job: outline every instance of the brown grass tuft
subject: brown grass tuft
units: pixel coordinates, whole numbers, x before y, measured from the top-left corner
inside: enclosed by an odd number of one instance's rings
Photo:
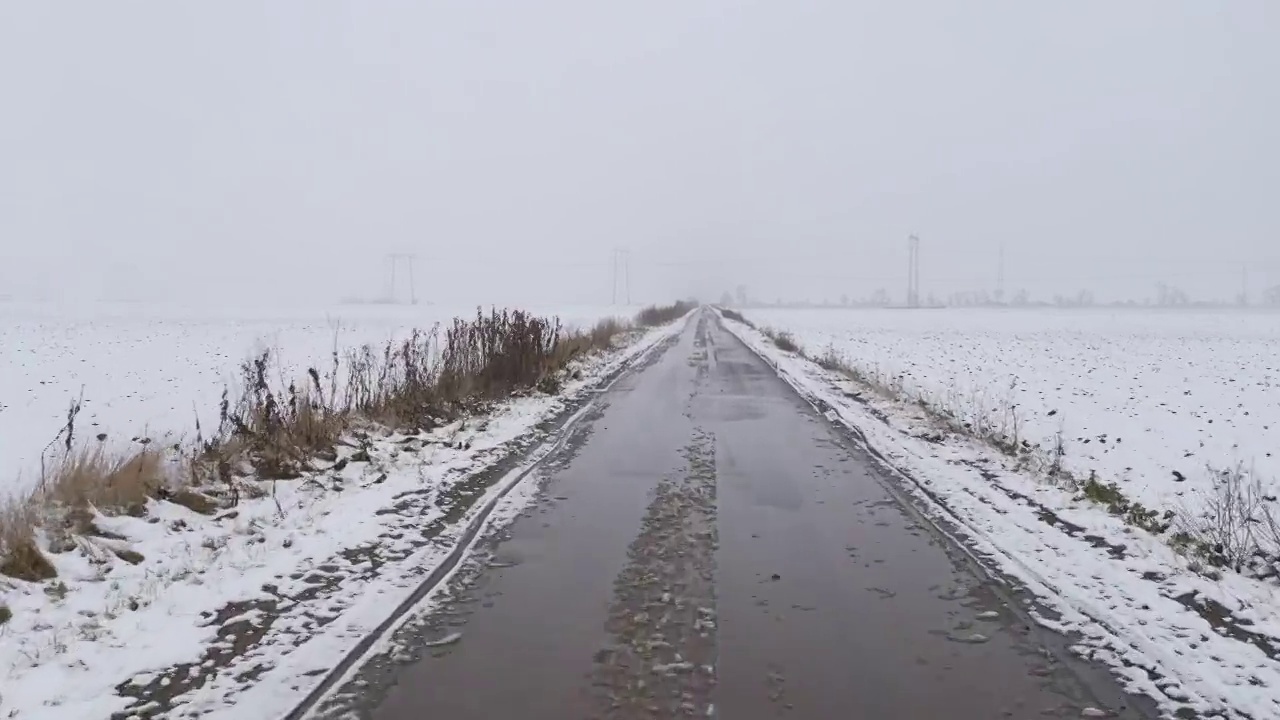
[[[563,367],[579,357],[598,350],[606,350],[612,347],[617,337],[630,329],[630,325],[615,318],[608,318],[600,321],[588,330],[567,333],[559,343],[553,365],[557,367]]]
[[[805,354],[803,349],[790,332],[766,328],[761,331],[781,350],[804,356]]]
[[[446,331],[437,384],[440,395],[449,402],[466,404],[505,396],[519,389],[534,387],[548,373],[556,369],[553,364],[562,335],[562,328],[558,319],[538,318],[522,311],[493,311],[488,316],[478,312],[474,320],[466,321],[459,318]]]
[[[0,561],[0,574],[17,579],[32,582],[39,582],[57,577],[56,569],[40,550],[32,537],[19,538],[11,545],[6,545],[3,557]]]
[[[139,516],[145,513],[147,502],[165,482],[165,462],[160,452],[146,448],[123,457],[113,456],[99,444],[65,456],[36,492],[48,503],[66,508],[92,507],[101,512]]]
[[[168,501],[186,508],[198,514],[209,516],[215,514],[220,508],[219,502],[191,488],[182,488],[164,497]]]
[[[276,367],[271,351],[265,351],[241,366],[242,397],[234,407],[224,400],[221,412],[218,436],[204,447],[206,459],[222,473],[222,464],[237,456],[245,456],[262,479],[295,479],[300,477],[311,457],[332,448],[348,426],[348,413],[336,405],[332,396],[327,397],[318,370],[308,369],[306,381],[294,381],[282,388],[271,384],[271,371]]]

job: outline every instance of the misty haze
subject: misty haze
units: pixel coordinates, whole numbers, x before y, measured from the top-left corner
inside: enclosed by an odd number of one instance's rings
[[[0,11],[0,717],[24,720],[422,718],[1280,718],[1280,308],[1280,7],[1265,0],[1029,3],[694,0],[680,3],[482,2],[56,3],[10,0]]]

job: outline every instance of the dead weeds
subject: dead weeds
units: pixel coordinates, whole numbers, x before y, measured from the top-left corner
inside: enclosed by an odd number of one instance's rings
[[[635,324],[641,327],[653,327],[674,321],[684,316],[698,306],[697,302],[693,300],[676,301],[672,305],[661,306],[655,305],[644,308],[635,316]]]

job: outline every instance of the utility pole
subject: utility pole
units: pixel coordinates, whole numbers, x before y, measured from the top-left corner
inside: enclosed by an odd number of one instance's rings
[[[921,290],[920,283],[920,240],[917,236],[915,239],[915,250],[914,255],[915,259],[914,274],[914,307],[920,307],[920,294]]]
[[[411,305],[417,305],[416,294],[414,279],[414,256],[409,254],[408,259],[410,302]]]
[[[908,276],[907,303],[908,307],[915,308],[919,307],[919,238],[913,233],[908,239]]]
[[[1005,262],[1004,243],[1002,242],[999,247],[996,297],[996,302],[1003,302],[1005,287]]]
[[[416,255],[409,253],[392,253],[387,256],[390,264],[390,286],[388,292],[388,301],[395,302],[397,266],[403,261],[407,266],[410,304],[416,305],[416,294],[414,278],[414,262]]]
[[[614,248],[612,260],[612,304],[617,306],[618,302],[619,279],[624,285],[624,295],[626,304],[631,305],[631,287],[629,267],[629,250],[625,248]]]

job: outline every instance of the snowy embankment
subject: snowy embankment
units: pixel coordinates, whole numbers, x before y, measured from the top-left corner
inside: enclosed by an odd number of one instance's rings
[[[8,614],[0,629],[0,717],[46,720],[121,717],[277,718],[286,713],[402,603],[413,599],[418,586],[467,539],[467,530],[489,510],[488,524],[508,523],[531,497],[524,471],[541,455],[538,449],[519,466],[510,463],[557,431],[550,422],[589,400],[604,383],[679,331],[681,322],[628,334],[619,348],[573,361],[558,394],[531,393],[499,403],[493,410],[414,435],[378,432],[340,442],[336,457],[296,479],[263,484],[270,492],[206,516],[170,502],[149,501],[142,517],[94,514],[91,534],[75,537],[76,552],[49,553],[58,577],[38,584],[0,577],[0,604]]]
[[[1109,665],[1129,690],[1154,698],[1168,717],[1182,717],[1190,711],[1200,717],[1251,718],[1280,717],[1280,597],[1273,582],[1226,571],[1213,579],[1189,570],[1187,558],[1175,552],[1165,540],[1130,525],[1065,484],[1031,473],[1024,462],[963,434],[942,430],[936,417],[924,412],[920,405],[892,398],[850,379],[846,373],[822,369],[814,361],[780,349],[763,332],[727,319],[725,323],[832,420],[853,429],[873,451],[902,474],[902,484],[933,517],[958,532],[967,546],[1002,575],[1026,586],[1040,601],[1032,611],[1040,623],[1065,633],[1075,641],[1074,651]],[[922,368],[955,367],[953,360],[945,359],[981,342],[956,336],[953,343],[921,338],[913,346],[887,326],[912,322],[911,313],[886,314],[885,327],[861,331],[856,326],[823,334],[803,322],[822,313],[750,312],[748,319],[791,331],[819,356],[826,344],[844,343],[853,363],[880,357],[882,365],[910,369],[915,382],[939,382]],[[1091,423],[1105,421],[1102,407],[1085,417],[1089,401],[1064,404],[1075,392],[1095,391],[1109,381],[1090,377],[1109,366],[1119,375],[1124,359],[1101,360],[1103,348],[1098,342],[1074,337],[1082,345],[1037,383],[1031,369],[1052,361],[1039,352],[1056,343],[1043,337],[1039,351],[1006,338],[1004,353],[1027,357],[1012,368],[1029,396],[1061,411],[1066,406],[1090,432],[1131,432],[1104,429]],[[969,381],[988,370],[1001,382],[1001,373],[1011,372],[998,361],[1000,347],[971,350]],[[1234,378],[1266,390],[1266,370]],[[1226,347],[1257,353],[1261,338],[1241,339]],[[1167,407],[1170,397],[1195,397],[1165,392],[1152,400],[1154,407]],[[890,351],[875,345],[870,338],[898,338]],[[1247,407],[1262,415],[1265,404],[1254,394]],[[1229,365],[1222,353],[1200,348],[1215,361]],[[1205,370],[1188,370],[1181,377],[1212,377]],[[1200,380],[1197,386],[1208,396],[1213,380]],[[1085,389],[1070,386],[1067,378],[1084,378]],[[1141,484],[1164,496],[1152,478]],[[1143,367],[1135,364],[1127,377],[1141,376]],[[1055,342],[1062,348],[1072,347],[1067,335]],[[1129,435],[1140,446],[1144,432]],[[1057,427],[1038,426],[1056,435]]]

